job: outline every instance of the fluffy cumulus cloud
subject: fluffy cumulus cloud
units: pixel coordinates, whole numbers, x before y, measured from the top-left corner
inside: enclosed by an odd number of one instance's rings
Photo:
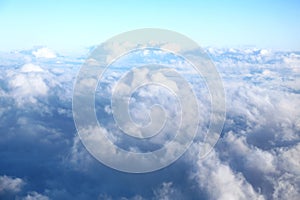
[[[44,48],[40,48],[32,52],[33,55],[37,58],[55,58],[57,56],[54,51],[50,50],[49,48],[43,47]]]
[[[26,64],[21,68],[21,72],[28,72],[26,73],[33,72],[43,72],[43,69],[40,67],[36,65],[29,63],[27,64]]]
[[[231,168],[226,163],[222,163],[219,159],[217,153],[211,152],[209,156],[204,160],[199,159],[196,164],[197,171],[195,173],[195,178],[198,182],[200,187],[205,189],[208,193],[211,199],[252,199],[263,199],[262,195],[256,193],[253,188],[252,185],[247,182],[242,174],[235,171]]]
[[[4,175],[5,176],[0,176],[0,193],[15,193],[19,192],[24,184],[24,181],[22,179],[18,178],[14,178]]]
[[[28,194],[23,198],[21,199],[24,200],[49,200],[49,198],[47,196],[40,194],[36,192],[31,192]]]
[[[61,57],[47,48],[38,48],[30,51],[20,51],[0,54],[0,199],[46,200],[51,199],[123,199],[133,200],[154,199],[276,199],[297,200],[300,195],[300,110],[298,109],[300,101],[300,57],[299,52],[283,52],[264,49],[224,49],[206,48],[207,52],[215,64],[222,78],[226,94],[226,105],[227,111],[225,124],[219,141],[207,157],[201,158],[201,136],[197,137],[186,153],[177,161],[168,167],[151,173],[133,174],[119,172],[100,163],[87,151],[77,134],[72,114],[72,95],[75,78],[83,62],[82,58]],[[116,80],[121,78],[128,68],[125,62],[152,62],[156,56],[167,56],[161,53],[148,51],[139,53],[146,59],[133,61],[131,56],[119,62],[120,66],[106,72],[102,81],[97,87],[95,109],[100,125],[106,128],[110,140],[125,149],[145,152],[159,148],[174,137],[174,128],[180,125],[180,117],[175,115],[180,106],[172,92],[151,87],[141,87],[132,93],[129,105],[131,118],[140,125],[151,122],[151,106],[157,103],[162,104],[168,116],[177,120],[165,127],[166,136],[158,135],[150,140],[151,146],[145,140],[138,146],[138,140],[122,133],[116,125],[113,116],[113,108],[110,101]],[[182,76],[189,79],[199,101],[199,123],[203,123],[198,132],[207,131],[208,123],[207,115],[210,111],[209,96],[205,83],[195,77],[192,69]],[[169,64],[184,67],[185,62],[169,56]],[[93,82],[86,81],[87,86]],[[164,80],[160,76],[156,80]],[[128,74],[128,80],[132,77]]]
[[[13,199],[32,200],[48,200],[50,199],[46,196],[38,193],[39,192],[34,191],[30,191],[26,193],[24,190],[24,189],[26,186],[26,181],[25,181],[20,178],[8,177],[10,176],[2,175],[4,176],[0,176],[0,198],[3,199]]]

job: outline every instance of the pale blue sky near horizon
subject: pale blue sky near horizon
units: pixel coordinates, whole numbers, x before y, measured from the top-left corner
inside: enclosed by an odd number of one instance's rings
[[[293,0],[239,1],[176,1],[136,1],[132,0],[122,1],[65,1],[44,1],[30,0],[26,1],[6,0],[0,0],[0,47],[1,51],[30,48],[34,46],[46,46],[56,50],[69,50],[83,48],[101,43],[113,36],[123,32],[141,28],[160,28],[172,30],[188,36],[202,46],[226,47],[249,46],[260,48],[265,48],[287,50],[300,50],[300,1]]]

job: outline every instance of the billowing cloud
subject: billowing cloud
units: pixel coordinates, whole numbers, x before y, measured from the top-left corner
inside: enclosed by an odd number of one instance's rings
[[[21,52],[0,55],[0,137],[0,199],[7,199],[130,199],[277,199],[297,200],[300,195],[300,162],[299,158],[300,146],[300,111],[298,107],[300,100],[299,75],[299,52],[282,52],[264,49],[218,49],[212,48],[206,49],[217,67],[223,80],[226,93],[227,116],[221,138],[211,153],[205,159],[199,158],[199,151],[202,147],[198,137],[183,158],[166,168],[152,173],[133,175],[119,172],[109,168],[100,163],[86,150],[77,134],[72,115],[72,100],[73,84],[78,70],[82,63],[82,58],[76,59],[55,57],[55,53],[44,48],[33,51],[33,55]],[[101,125],[106,128],[111,141],[125,148],[138,142],[121,137],[123,133],[114,126],[113,113],[110,100],[114,84],[128,67],[112,69],[97,87],[95,110]],[[147,120],[142,111],[149,111],[148,107],[154,102],[162,104],[172,113],[176,112],[175,101],[162,91],[154,87],[142,87],[132,96],[130,110],[133,120]],[[189,70],[189,75],[184,77],[189,78],[193,89],[197,90],[202,125],[208,121],[209,105],[209,93],[202,82],[194,78],[193,70]],[[147,56],[145,60],[151,61],[155,60],[154,56],[163,56],[150,52],[140,54]],[[178,64],[184,69],[185,62],[170,57],[172,66]],[[159,137],[152,143],[162,145],[161,140],[165,137]],[[96,80],[89,80],[85,84],[95,83]],[[171,133],[176,123],[167,130]],[[165,77],[157,76],[157,80],[161,81]],[[56,58],[51,60],[37,58]],[[154,148],[146,145],[148,149]],[[131,59],[131,63],[137,62]]]
[[[35,192],[30,192],[30,193],[26,195],[28,196],[23,197],[22,200],[48,200],[50,199],[46,196],[38,193],[34,191]]]
[[[9,86],[12,88],[10,92],[11,92],[12,96],[15,98],[19,105],[21,105],[27,102],[36,103],[36,97],[42,96],[46,95],[49,89],[44,80],[40,75],[36,74],[15,74],[9,81]]]
[[[261,194],[257,194],[251,185],[245,179],[241,173],[238,173],[232,170],[229,165],[220,161],[216,152],[211,152],[209,156],[203,160],[198,160],[197,165],[195,175],[194,175],[199,184],[199,186],[207,191],[210,199],[217,199],[221,200],[232,199],[264,199]]]
[[[1,194],[6,193],[16,193],[20,191],[24,185],[25,184],[23,180],[19,178],[15,178],[4,175],[5,176],[0,176],[0,196],[1,198]]]
[[[21,72],[43,72],[44,70],[40,67],[31,63],[30,63],[23,65],[23,67],[21,68]]]
[[[33,55],[37,58],[55,58],[56,56],[55,52],[49,49],[50,48],[42,47],[44,48],[40,48],[35,51],[32,52]]]

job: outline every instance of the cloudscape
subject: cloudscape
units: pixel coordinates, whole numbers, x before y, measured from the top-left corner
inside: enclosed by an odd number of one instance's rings
[[[3,1],[0,5],[0,19],[3,29],[0,34],[0,135],[0,199],[42,200],[59,199],[120,199],[124,200],[209,199],[231,200],[252,199],[297,200],[300,196],[300,85],[299,12],[300,4],[295,1],[274,1],[238,3],[220,2],[203,3],[182,1],[151,3],[129,1],[123,2],[89,2],[83,3],[63,1],[55,6],[53,2],[31,2]],[[139,49],[116,59],[102,75],[100,82],[85,81],[82,85],[96,84],[93,109],[106,137],[102,137],[86,134],[94,141],[101,141],[105,138],[125,150],[137,153],[148,153],[170,143],[172,148],[172,139],[177,137],[175,130],[185,121],[192,123],[195,116],[198,120],[197,135],[181,157],[167,166],[145,173],[129,173],[112,168],[99,160],[87,147],[74,119],[74,95],[80,71],[86,63],[95,63],[93,59],[88,59],[100,43],[118,34],[135,29],[150,27],[172,30],[184,34],[203,46],[203,50],[216,68],[224,87],[226,114],[224,124],[217,143],[206,156],[202,155],[202,133],[210,129],[209,113],[213,111],[212,97],[206,82],[184,58],[158,49]],[[175,68],[188,82],[189,87],[194,91],[198,109],[193,107],[193,101],[186,98],[182,104],[170,89],[179,88],[165,77],[177,77],[171,73],[157,73],[137,68],[126,74],[133,67],[139,64],[147,65],[153,63]],[[158,84],[140,86],[132,93],[126,112],[113,103],[114,91],[124,94],[128,90],[128,82],[164,80],[168,87],[162,87]],[[140,132],[121,124],[127,113],[139,127],[155,124]],[[190,109],[184,120],[179,112],[186,105],[200,112],[192,116]],[[111,149],[100,149],[109,159],[112,154]],[[166,115],[172,120],[163,122],[156,119]],[[114,116],[115,108],[120,109],[120,119]],[[127,158],[129,163],[119,162],[124,165],[137,165]],[[170,156],[179,149],[174,148],[167,152]],[[124,134],[125,130],[133,131],[133,136]],[[156,124],[165,124],[163,129],[156,128]],[[153,130],[164,133],[153,136]],[[93,127],[87,127],[91,133],[96,132]],[[140,137],[145,136],[149,137],[139,143]],[[191,56],[198,53],[190,51]]]

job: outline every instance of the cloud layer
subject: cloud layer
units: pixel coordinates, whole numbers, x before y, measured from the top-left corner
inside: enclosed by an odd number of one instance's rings
[[[72,99],[73,85],[78,71],[83,62],[81,58],[62,57],[45,48],[1,54],[0,59],[0,194],[0,199],[153,199],[297,199],[300,195],[300,142],[300,110],[298,109],[300,101],[300,55],[296,52],[284,52],[261,49],[224,49],[206,48],[222,77],[226,94],[227,117],[221,137],[214,149],[205,159],[200,157],[201,145],[201,138],[197,138],[183,157],[167,168],[152,173],[140,174],[125,174],[109,168],[95,160],[84,147],[77,134],[72,115]],[[108,71],[103,82],[98,85],[97,92],[96,113],[101,122],[111,133],[110,139],[125,148],[127,144],[136,144],[136,141],[121,137],[122,133],[114,126],[109,99],[113,84],[122,73],[116,69],[115,71]],[[193,72],[189,71],[184,77],[189,77],[193,88],[198,90],[197,95],[200,107],[200,121],[206,124],[209,105],[208,91],[202,81],[193,77]],[[146,99],[151,103],[155,102],[155,94],[162,95],[160,90],[150,87],[143,88],[134,96],[133,103]],[[140,103],[132,104],[134,119],[148,120],[138,111],[147,105],[147,100],[145,105]],[[182,60],[172,59],[171,64],[184,66]],[[159,99],[172,109],[166,96]],[[155,53],[147,52],[149,60],[154,59]],[[161,145],[161,140],[169,140],[160,136],[156,144]],[[157,146],[134,146],[149,149]],[[203,126],[200,130],[205,131],[207,126]],[[171,99],[170,102],[177,103]]]

